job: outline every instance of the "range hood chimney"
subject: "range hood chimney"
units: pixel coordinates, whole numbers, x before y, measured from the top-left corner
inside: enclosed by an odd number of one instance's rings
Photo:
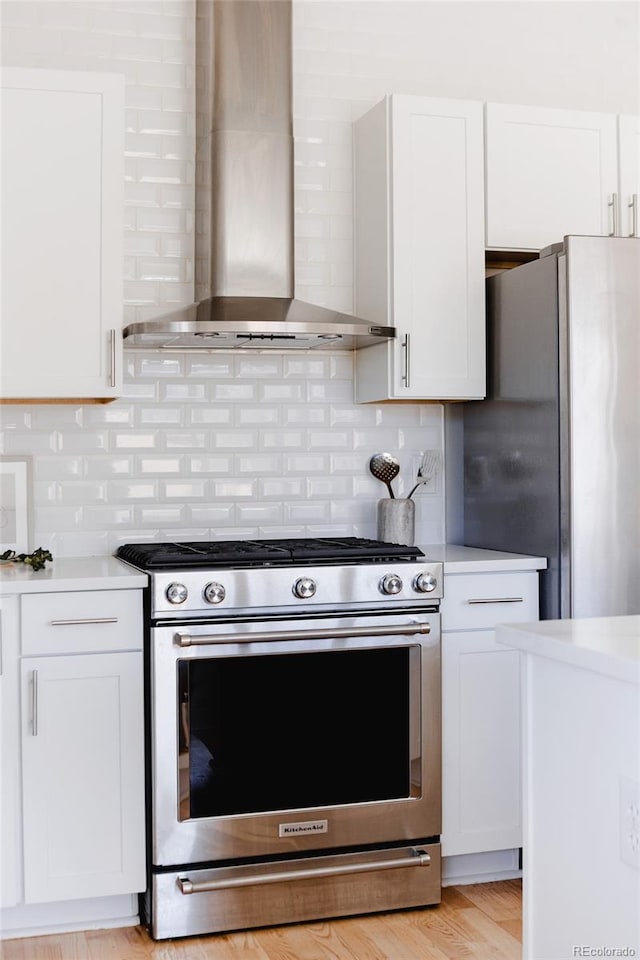
[[[292,77],[292,0],[205,0],[213,17],[213,53],[211,123],[212,200],[211,205],[211,255],[212,297],[152,321],[133,323],[124,328],[125,347],[177,349],[266,349],[350,349],[382,342],[395,335],[395,328],[369,324],[364,320],[294,299]]]

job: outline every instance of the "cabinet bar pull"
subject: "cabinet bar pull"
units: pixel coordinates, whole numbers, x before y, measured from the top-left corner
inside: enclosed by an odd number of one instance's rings
[[[338,865],[298,870],[290,870],[274,873],[265,873],[260,875],[231,878],[225,880],[201,881],[191,881],[187,878],[178,878],[177,883],[182,894],[187,895],[227,888],[265,884],[369,872],[377,870],[430,865],[431,858],[427,851],[417,851],[412,855],[391,860],[372,861],[348,865]]]
[[[613,193],[608,201],[608,206],[611,212],[610,222],[611,224],[611,229],[609,236],[617,236],[617,211],[618,197],[617,193]]]
[[[402,341],[402,348],[404,352],[404,370],[401,378],[407,388],[410,388],[410,334],[406,333]]]
[[[633,238],[638,237],[638,195],[634,193],[628,206],[631,210],[631,233],[628,235]]]
[[[383,627],[325,628],[302,630],[278,631],[212,635],[194,635],[179,632],[174,635],[174,643],[182,647],[197,645],[283,641],[326,639],[337,639],[385,636],[405,636],[426,635],[430,633],[432,626],[428,623],[421,622]]]
[[[38,735],[38,671],[33,669],[32,674],[32,734],[34,737]]]
[[[507,597],[505,598],[476,598],[467,600],[467,604],[478,604],[501,603],[515,603],[524,602],[524,597]]]
[[[111,618],[90,618],[64,619],[54,620],[50,621],[50,626],[73,625],[104,624],[117,623],[118,617],[113,617]]]
[[[115,328],[109,330],[110,364],[110,380],[109,384],[111,388],[115,388],[116,384],[116,331]]]

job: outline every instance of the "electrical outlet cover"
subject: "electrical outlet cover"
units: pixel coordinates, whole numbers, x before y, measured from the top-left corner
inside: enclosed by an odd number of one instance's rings
[[[620,828],[621,860],[640,871],[640,782],[624,777],[620,777]]]

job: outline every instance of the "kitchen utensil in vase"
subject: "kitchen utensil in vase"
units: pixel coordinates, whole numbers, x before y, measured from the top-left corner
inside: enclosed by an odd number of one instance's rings
[[[437,452],[431,451],[425,451],[422,457],[420,465],[417,472],[417,476],[415,484],[409,493],[407,499],[411,499],[419,486],[432,480],[435,475],[439,461],[439,456]]]
[[[375,478],[380,480],[386,485],[389,492],[389,497],[395,500],[395,495],[391,486],[391,481],[397,477],[400,469],[400,464],[393,456],[387,453],[379,453],[372,456],[369,462],[369,467],[370,471]]]

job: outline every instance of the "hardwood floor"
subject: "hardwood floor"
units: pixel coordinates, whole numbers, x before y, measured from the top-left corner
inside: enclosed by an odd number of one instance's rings
[[[162,960],[521,960],[521,881],[511,880],[484,884],[444,888],[440,907],[307,923],[171,941],[153,942],[141,927],[96,931],[5,941],[0,946],[1,960]]]

